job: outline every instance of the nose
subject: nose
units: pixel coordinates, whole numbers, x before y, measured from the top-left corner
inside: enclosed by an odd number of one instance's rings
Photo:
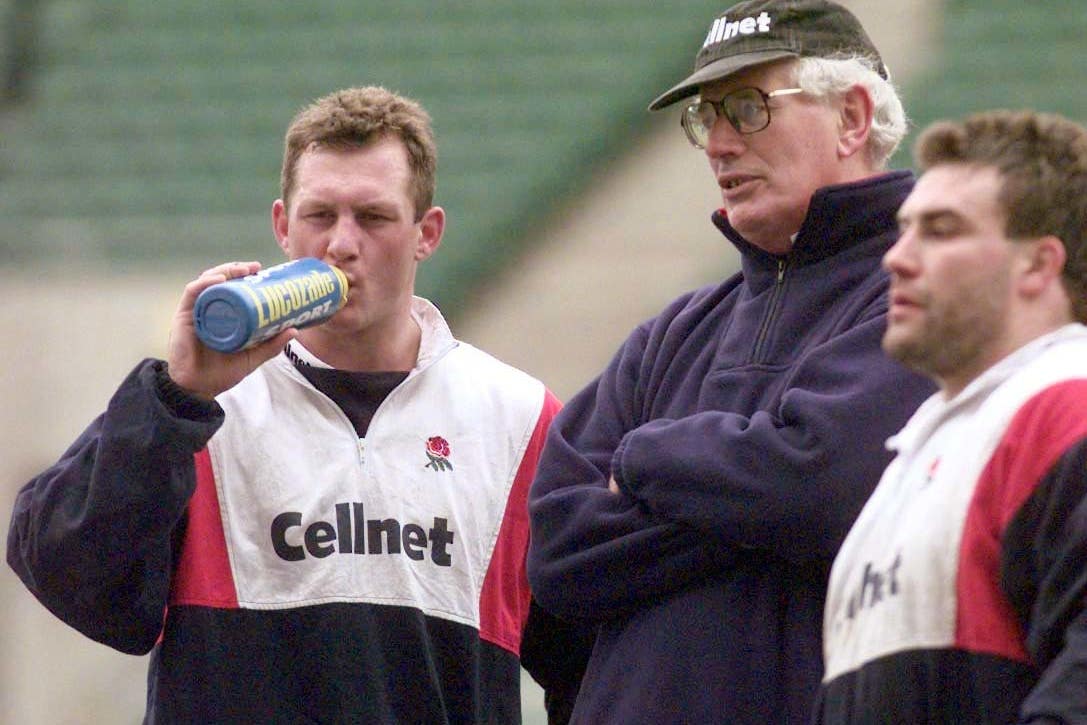
[[[711,158],[726,158],[739,156],[746,148],[746,142],[743,137],[732,125],[727,118],[718,115],[709,131],[705,149],[706,155]]]
[[[882,266],[891,274],[898,277],[904,277],[916,274],[917,268],[917,261],[914,247],[917,241],[911,229],[906,229],[900,233],[898,240],[885,253],[882,259]]]
[[[326,256],[333,262],[348,261],[359,257],[363,234],[362,229],[351,214],[341,214],[330,231],[330,235],[326,249]]]

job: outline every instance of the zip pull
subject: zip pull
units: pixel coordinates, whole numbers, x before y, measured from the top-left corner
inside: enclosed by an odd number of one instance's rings
[[[359,458],[359,463],[362,464],[365,462],[365,439],[361,438],[358,438],[357,441],[358,454]]]
[[[766,340],[769,330],[779,314],[779,305],[784,292],[784,277],[789,265],[789,257],[778,257],[777,262],[777,271],[775,283],[769,291],[770,297],[753,345],[751,360],[755,362],[762,362]]]

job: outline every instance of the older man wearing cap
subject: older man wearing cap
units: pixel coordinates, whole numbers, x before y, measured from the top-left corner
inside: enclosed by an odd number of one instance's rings
[[[680,122],[691,144],[704,151],[724,202],[712,222],[742,253],[742,271],[719,284],[685,294],[632,333],[601,375],[574,398],[554,421],[530,496],[532,536],[528,573],[538,600],[556,616],[596,630],[572,719],[582,723],[681,722],[806,723],[822,671],[820,629],[827,576],[835,552],[890,457],[882,444],[933,389],[932,384],[884,356],[880,347],[887,310],[887,277],[879,261],[896,237],[895,213],[914,183],[910,173],[883,170],[906,130],[903,111],[879,54],[854,16],[834,3],[811,0],[754,0],[736,5],[711,22],[690,76],[651,103],[654,110],[685,100]]]

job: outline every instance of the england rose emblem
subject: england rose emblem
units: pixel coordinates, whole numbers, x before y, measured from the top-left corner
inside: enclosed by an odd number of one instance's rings
[[[426,444],[426,454],[429,459],[429,463],[425,467],[437,471],[452,470],[453,467],[448,458],[451,452],[450,446],[447,440],[440,436],[434,436],[427,439]]]

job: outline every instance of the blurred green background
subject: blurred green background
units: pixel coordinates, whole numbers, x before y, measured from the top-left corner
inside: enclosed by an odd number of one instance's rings
[[[214,262],[238,258],[281,261],[270,231],[270,205],[277,195],[282,135],[294,112],[319,95],[350,85],[379,84],[419,100],[432,113],[439,146],[438,202],[450,218],[441,250],[420,269],[419,292],[437,302],[462,337],[537,375],[564,399],[593,376],[632,325],[687,288],[723,277],[735,264],[733,252],[707,223],[717,194],[703,160],[682,138],[676,112],[646,113],[647,102],[686,73],[713,17],[730,4],[697,0],[676,5],[644,0],[534,3],[512,0],[445,2],[208,1],[0,0],[0,140],[0,326],[7,335],[8,364],[0,381],[0,533],[6,533],[11,500],[22,481],[51,462],[104,404],[122,375],[143,355],[161,354],[168,319],[183,283]],[[915,126],[893,165],[910,167],[909,142],[928,121],[987,108],[1037,108],[1087,120],[1086,4],[1080,0],[847,0],[884,54]],[[88,642],[43,611],[5,566],[0,572],[0,721],[24,723],[140,722],[146,663]],[[525,722],[544,723],[539,692],[525,684]]]

